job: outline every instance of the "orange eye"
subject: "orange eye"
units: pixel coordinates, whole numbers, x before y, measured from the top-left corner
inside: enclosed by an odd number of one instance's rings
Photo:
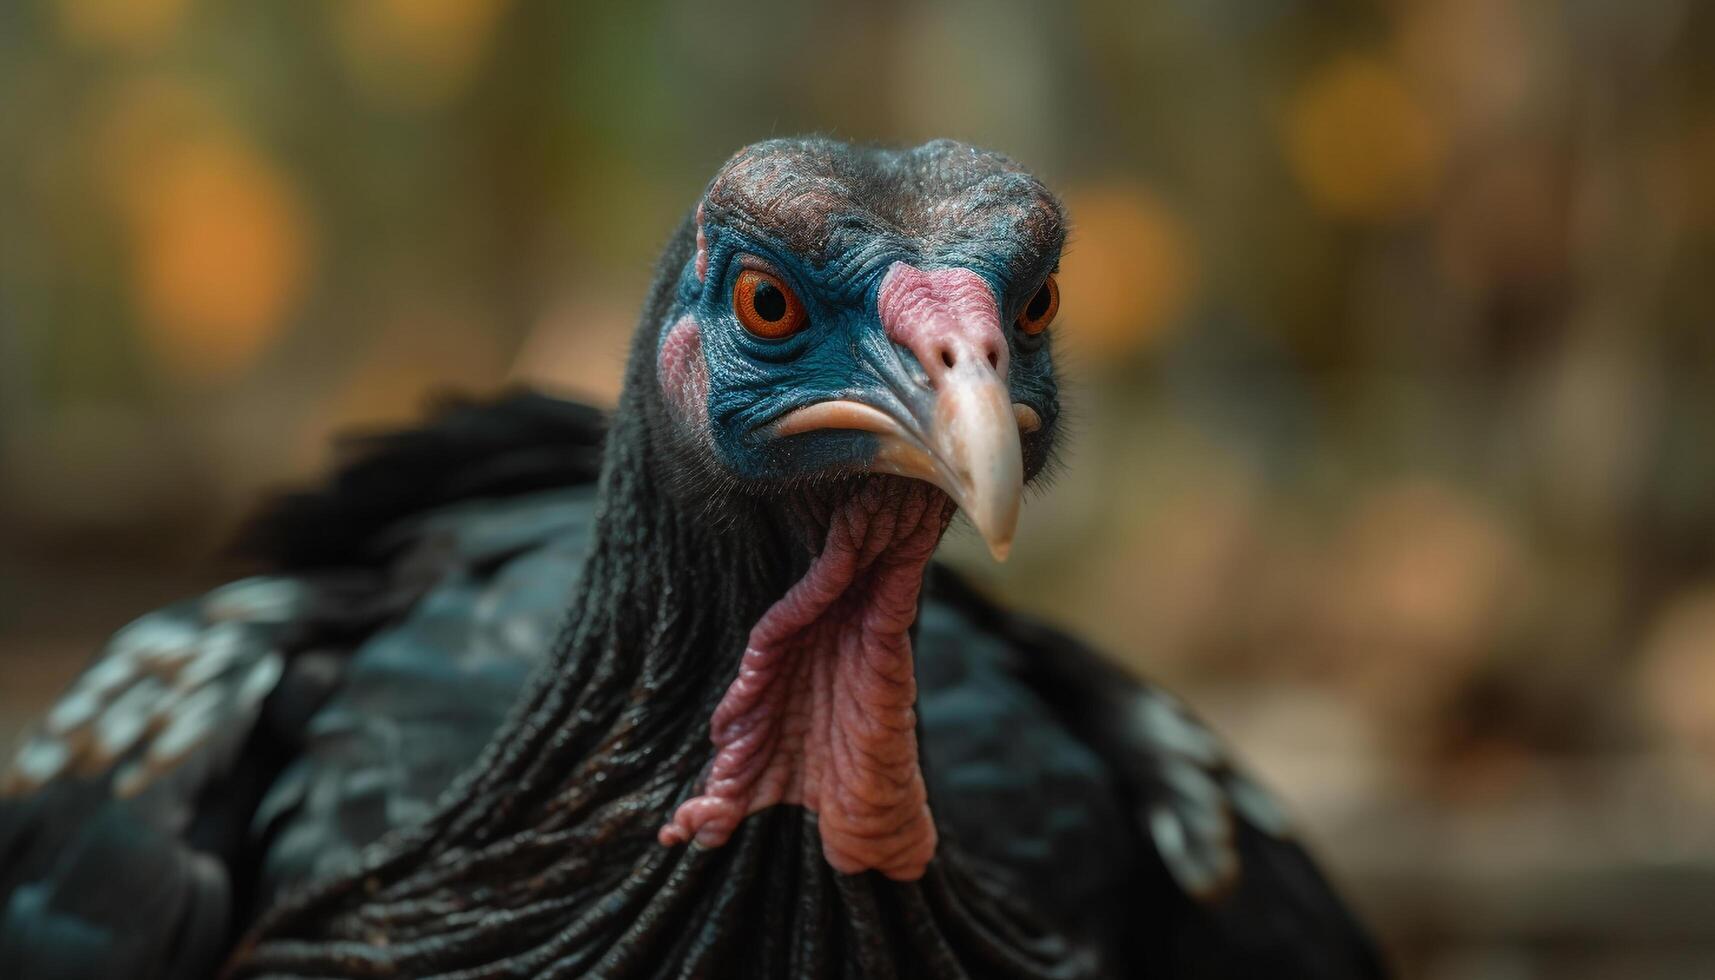
[[[1020,313],[1016,322],[1021,332],[1030,336],[1038,335],[1047,328],[1056,315],[1059,303],[1059,294],[1056,279],[1051,275],[1044,282]]]
[[[792,291],[776,276],[760,270],[744,269],[739,275],[735,284],[732,303],[741,324],[752,334],[767,339],[783,339],[801,330],[807,322],[807,315],[802,304]]]

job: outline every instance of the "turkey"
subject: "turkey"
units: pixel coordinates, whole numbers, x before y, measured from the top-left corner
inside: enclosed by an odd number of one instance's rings
[[[328,485],[277,500],[243,539],[267,572],[145,616],[118,633],[38,724],[0,779],[0,973],[15,980],[130,977],[1365,978],[1384,974],[1377,952],[1298,844],[1281,809],[1174,696],[1126,676],[1066,633],[997,606],[932,558],[947,524],[961,511],[999,559],[1010,546],[1023,490],[1049,463],[1061,423],[1051,341],[1066,220],[1054,195],[1008,157],[947,140],[898,150],[797,138],[753,144],[724,163],[663,251],[613,413],[531,392],[445,403],[421,428],[357,441]]]

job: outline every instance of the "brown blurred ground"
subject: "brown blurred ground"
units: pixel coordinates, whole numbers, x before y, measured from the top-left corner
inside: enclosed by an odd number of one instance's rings
[[[1414,978],[1715,977],[1715,232],[1715,8],[1685,0],[1616,4],[1506,0],[1219,0],[939,3],[576,4],[457,0],[236,4],[167,0],[43,0],[0,7],[0,743],[16,732],[110,631],[141,611],[219,579],[218,545],[262,489],[315,473],[332,431],[408,419],[430,391],[529,381],[609,399],[654,250],[725,154],[754,138],[809,130],[898,143],[948,135],[1010,151],[1063,190],[1075,222],[1058,331],[1077,432],[1060,477],[1031,504],[1014,562],[993,568],[965,538],[949,550],[1017,602],[1050,614],[1188,694],[1295,804],[1303,822]]]

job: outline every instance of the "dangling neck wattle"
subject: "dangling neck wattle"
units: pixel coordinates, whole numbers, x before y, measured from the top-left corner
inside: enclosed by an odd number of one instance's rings
[[[698,796],[681,805],[658,838],[669,847],[692,839],[705,846],[721,846],[746,816],[778,803],[799,804],[817,815],[823,852],[831,867],[845,874],[875,869],[897,880],[916,880],[934,853],[937,839],[918,759],[915,679],[910,637],[924,570],[951,515],[952,503],[934,487],[892,478],[872,478],[841,489],[825,507],[822,547],[803,576],[753,626],[737,674],[709,721],[715,753]]]

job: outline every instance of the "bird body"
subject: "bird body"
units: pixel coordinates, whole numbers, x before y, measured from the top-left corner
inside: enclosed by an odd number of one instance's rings
[[[0,959],[12,977],[264,977],[1378,977],[1375,953],[1296,843],[1280,810],[1173,696],[1127,677],[1066,634],[999,608],[931,559],[946,524],[962,510],[999,555],[1008,547],[1020,491],[1051,453],[1059,412],[1048,338],[1063,220],[1051,194],[1009,159],[946,141],[898,152],[795,139],[750,146],[723,167],[664,252],[613,416],[537,394],[449,406],[424,427],[370,442],[327,489],[288,498],[255,525],[249,541],[269,572],[146,617],[119,633],[44,720],[0,786]]]

